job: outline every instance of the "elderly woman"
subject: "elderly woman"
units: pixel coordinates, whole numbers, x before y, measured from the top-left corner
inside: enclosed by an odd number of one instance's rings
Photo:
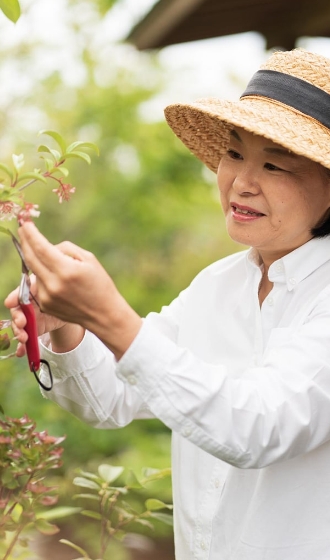
[[[195,103],[169,106],[165,112],[169,125],[190,150],[217,174],[220,197],[229,235],[235,240],[252,248],[227,257],[203,270],[172,304],[142,320],[117,291],[114,283],[93,255],[68,242],[53,247],[30,222],[19,229],[26,260],[36,275],[35,290],[44,313],[38,317],[43,357],[53,362],[54,388],[48,396],[83,420],[99,428],[120,428],[136,418],[159,417],[173,432],[172,457],[176,556],[178,560],[330,560],[330,211],[330,60],[302,50],[275,53],[252,79],[238,103],[206,98]],[[5,301],[12,310],[13,328],[21,344],[17,352],[22,357],[27,336],[24,316],[18,305],[16,290]]]

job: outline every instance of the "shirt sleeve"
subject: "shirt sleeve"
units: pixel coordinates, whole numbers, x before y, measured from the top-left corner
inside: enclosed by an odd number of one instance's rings
[[[229,369],[224,366],[207,363],[200,359],[189,349],[181,348],[155,326],[153,317],[147,318],[141,330],[129,349],[116,366],[118,377],[129,385],[161,420],[170,428],[209,453],[239,468],[259,468],[303,454],[310,452],[330,439],[330,303],[328,296],[317,304],[304,323],[297,329],[276,329],[261,366],[247,368],[238,378],[231,377]]]
[[[73,350],[67,353],[53,353],[48,334],[40,338],[41,357],[48,362],[51,368],[54,383],[51,391],[40,390],[44,397],[57,402],[60,406],[87,423],[99,428],[117,428],[125,426],[135,419],[142,419],[153,418],[157,416],[151,410],[148,404],[130,385],[117,377],[115,373],[116,361],[113,355],[105,345],[94,335],[87,331],[81,343]],[[154,314],[154,323],[167,339],[176,340],[179,321],[180,310],[183,305],[183,293],[168,308],[164,308],[162,317]],[[41,381],[47,386],[49,382],[48,368],[42,364],[40,372]]]
[[[116,428],[124,426],[131,422],[134,418],[152,418],[153,414],[137,393],[132,392],[131,388],[116,377],[115,372],[115,359],[111,352],[105,347],[101,341],[90,332],[86,332],[85,337],[78,347],[70,352],[63,354],[53,353],[46,337],[40,339],[41,357],[49,362],[51,369],[54,383],[52,391],[41,391],[45,397],[56,402],[63,408],[87,423],[99,428]],[[49,384],[48,368],[42,365],[40,376],[45,385]]]

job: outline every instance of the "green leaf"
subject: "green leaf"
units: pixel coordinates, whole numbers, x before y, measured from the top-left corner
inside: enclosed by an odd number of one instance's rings
[[[3,333],[5,334],[0,334],[0,352],[7,350],[10,348],[11,342],[8,333]]]
[[[95,482],[83,477],[75,477],[73,481],[73,483],[77,486],[88,488],[94,490],[100,490],[100,485]]]
[[[19,176],[17,180],[17,183],[30,179],[39,180],[45,183],[47,182],[45,177],[41,174],[36,172],[28,172]]]
[[[61,150],[62,154],[66,151],[66,144],[63,138],[58,132],[50,130],[43,130],[39,131],[38,135],[46,135],[51,137],[56,141],[59,146]]]
[[[98,467],[98,472],[100,476],[105,482],[110,483],[118,478],[122,473],[124,471],[124,467],[120,466],[113,466],[105,464],[103,464]]]
[[[0,163],[0,169],[6,173],[12,182],[13,179],[13,171],[6,165],[2,163]]]
[[[129,503],[123,500],[121,502],[121,508],[116,508],[117,511],[121,511],[121,509],[122,509],[128,513],[126,514],[132,514],[135,516],[139,516],[140,514],[137,510],[132,507]]]
[[[133,521],[147,527],[152,530],[154,530],[154,526],[148,520],[139,518],[137,518]]]
[[[92,519],[100,520],[102,519],[102,515],[99,513],[94,511],[88,510],[85,510],[81,511],[81,514],[87,517],[94,518]]]
[[[10,194],[3,192],[0,191],[0,200],[2,201],[15,203],[21,206],[23,206],[23,200],[21,195],[17,194],[17,191],[13,189]]]
[[[49,147],[45,145],[39,145],[37,149],[38,152],[46,152],[51,153],[51,151]],[[47,160],[52,163],[54,162],[51,160]]]
[[[41,518],[46,520],[50,520],[59,519],[73,515],[81,512],[81,508],[79,507],[72,507],[60,506],[62,507],[58,507],[50,509],[46,511],[37,513],[36,516],[37,519]]]
[[[50,159],[45,157],[46,156],[40,156],[40,158],[44,160],[46,169],[49,172],[53,172],[59,168],[54,167],[54,161]],[[39,150],[40,146],[39,145],[38,151],[46,151],[44,150]]]
[[[89,155],[83,152],[77,151],[73,151],[75,152],[66,152],[63,157],[66,159],[69,158],[77,158],[82,159],[88,163],[89,164],[91,164],[91,159]]]
[[[49,522],[44,519],[41,518],[36,520],[34,525],[39,532],[46,535],[53,535],[59,532],[59,528],[56,525],[48,523]]]
[[[152,511],[166,508],[168,509],[172,509],[173,506],[169,505],[168,505],[160,500],[151,498],[152,499],[147,499],[145,503],[147,510]]]
[[[150,482],[155,480],[159,480],[169,476],[171,476],[171,468],[159,469],[158,469],[147,468],[143,470],[144,477],[145,475],[145,480],[142,482]]]
[[[79,146],[80,150],[82,148],[87,148],[91,149],[95,151],[98,156],[99,154],[99,149],[97,145],[90,142],[78,141],[69,145],[67,149],[66,148],[66,153],[69,153],[75,151]]]
[[[17,503],[14,507],[11,513],[11,517],[14,522],[15,523],[19,523],[23,511],[23,507],[20,505],[22,504]]]
[[[89,559],[89,556],[87,552],[83,549],[70,541],[66,539],[60,539],[59,542],[68,546],[69,546],[81,554],[82,554],[83,558]]]
[[[165,513],[159,513],[151,512],[149,513],[150,517],[151,517],[160,521],[166,524],[166,525],[173,526],[173,516]]]
[[[75,471],[77,474],[85,478],[97,481],[100,483],[100,477],[94,473],[88,472],[78,468]]]
[[[52,149],[45,145],[40,145],[37,150],[39,152],[46,152],[51,154],[56,162],[58,162],[61,158],[61,154],[58,150]]]
[[[80,493],[82,494],[77,494],[72,497],[75,499],[90,499],[94,500],[99,501],[99,496],[95,494],[89,493]]]
[[[127,476],[126,480],[126,484],[128,488],[135,488],[133,489],[143,488],[143,487],[137,478],[135,474],[132,470],[130,470]]]
[[[9,20],[10,20],[14,23],[16,23],[19,18],[21,14],[20,5],[18,1],[19,0],[0,0],[0,8]]]
[[[10,230],[9,229],[2,226],[0,226],[0,232],[3,233],[4,233],[10,236],[11,238],[11,234],[12,235]]]
[[[66,177],[69,175],[69,170],[61,165],[60,165],[52,171],[52,174],[59,173]]]
[[[114,509],[121,517],[126,519],[127,521],[128,519],[132,520],[136,518],[136,514],[131,513],[126,510],[126,509],[116,506]]]

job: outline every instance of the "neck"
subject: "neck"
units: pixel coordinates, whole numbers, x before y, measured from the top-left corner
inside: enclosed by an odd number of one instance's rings
[[[273,283],[269,281],[268,274],[269,266],[267,266],[264,262],[263,265],[263,271],[261,280],[259,285],[258,294],[259,301],[260,307],[272,289],[273,287]]]

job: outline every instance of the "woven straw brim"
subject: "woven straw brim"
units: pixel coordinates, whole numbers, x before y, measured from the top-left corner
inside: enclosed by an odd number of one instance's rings
[[[271,99],[255,96],[248,96],[236,102],[214,99],[203,99],[191,104],[175,104],[168,106],[165,110],[165,115],[167,122],[177,136],[189,149],[196,156],[212,170],[216,173],[221,158],[227,149],[229,140],[229,133],[233,126],[240,127],[248,131],[267,138],[295,153],[317,162],[330,169],[330,131],[316,120],[292,108]]]

